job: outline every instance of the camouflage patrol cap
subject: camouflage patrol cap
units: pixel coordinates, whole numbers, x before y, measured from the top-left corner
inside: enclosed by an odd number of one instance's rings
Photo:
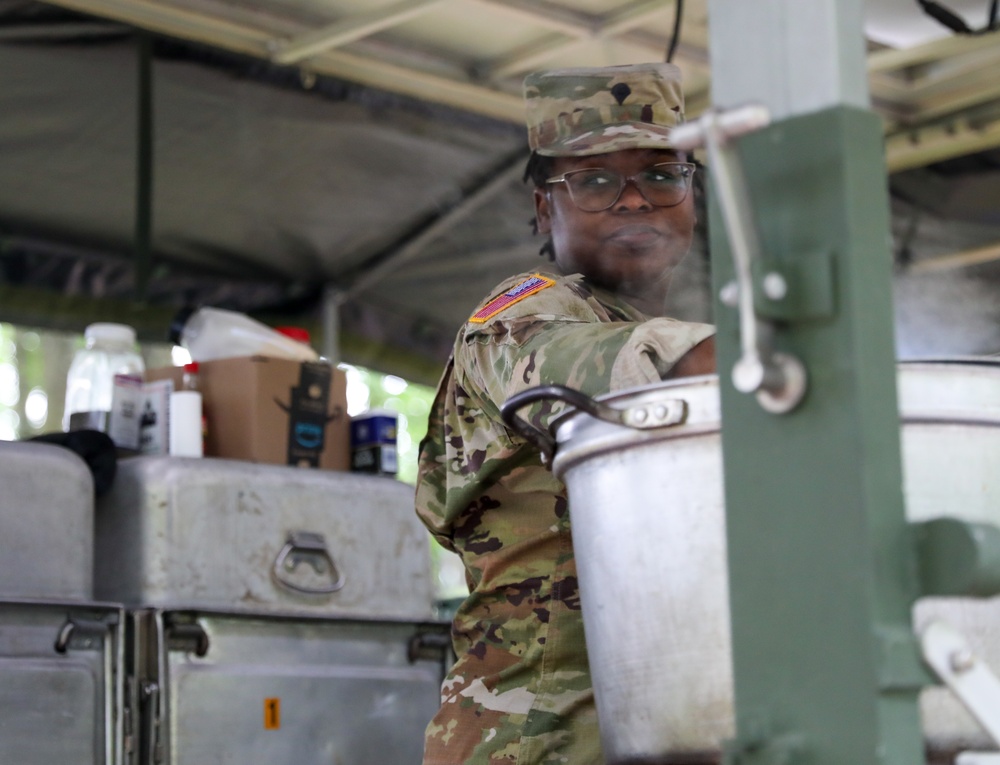
[[[680,69],[671,63],[650,63],[604,67],[555,69],[531,74],[524,81],[529,146],[535,151],[544,156],[584,156],[634,148],[670,148],[670,129],[683,122],[683,98]]]

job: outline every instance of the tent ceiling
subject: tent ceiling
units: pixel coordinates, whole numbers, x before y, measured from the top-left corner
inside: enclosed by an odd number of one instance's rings
[[[300,69],[306,77],[319,73],[515,122],[521,120],[520,83],[527,71],[552,66],[597,65],[659,60],[665,55],[673,27],[675,3],[665,0],[387,0],[58,0],[58,5]],[[885,119],[891,170],[901,169],[1000,146],[1000,46],[996,35],[956,35],[924,14],[915,0],[869,0],[865,7],[872,103]],[[682,36],[674,59],[684,70],[691,114],[697,114],[710,103],[707,0],[688,0],[684,7]],[[986,26],[986,0],[954,0],[946,5],[974,29]]]
[[[0,121],[0,319],[56,324],[59,310],[32,293],[98,299],[101,312],[120,311],[142,327],[149,310],[200,301],[316,323],[321,295],[337,294],[349,358],[392,369],[407,353],[435,368],[446,353],[455,327],[499,277],[539,263],[529,195],[520,180],[525,157],[520,84],[526,72],[543,67],[662,60],[671,41],[676,5],[664,0],[64,0],[53,3],[0,0],[0,113],[15,117]],[[979,253],[979,273],[992,277],[992,248],[1000,249],[1000,35],[956,35],[925,17],[912,0],[869,0],[865,9],[872,105],[883,119],[895,200],[897,249],[908,263],[963,252]],[[684,71],[690,116],[710,105],[707,0],[687,0],[675,60]],[[152,192],[149,278],[144,301],[136,306],[137,156],[151,159]],[[135,29],[153,32],[152,151],[144,155],[139,130],[140,50]],[[678,313],[707,318],[704,247],[689,258],[677,289]],[[947,6],[977,27],[985,25],[986,0],[952,0]],[[60,323],[78,329],[87,318],[68,310]]]

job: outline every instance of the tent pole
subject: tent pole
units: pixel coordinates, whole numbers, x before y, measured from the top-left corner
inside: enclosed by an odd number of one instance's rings
[[[344,291],[331,284],[324,286],[322,301],[322,329],[320,354],[334,364],[338,364],[341,360],[340,335],[340,310],[344,297]]]
[[[153,108],[152,37],[148,33],[138,32],[138,88],[137,111],[137,163],[135,219],[135,298],[141,301],[146,300],[151,270],[151,264],[153,156]]]

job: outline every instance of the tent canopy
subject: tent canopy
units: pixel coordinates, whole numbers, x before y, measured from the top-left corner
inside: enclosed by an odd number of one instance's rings
[[[170,316],[184,305],[209,304],[244,311],[270,321],[333,328],[329,307],[336,305],[343,359],[431,383],[447,354],[456,329],[494,284],[507,275],[540,266],[530,195],[521,178],[527,153],[521,116],[520,84],[525,72],[549,66],[610,64],[662,59],[670,46],[678,9],[675,3],[613,0],[530,3],[517,0],[247,0],[69,0],[56,4],[0,0],[0,321],[80,331],[89,320],[124,320],[138,327],[142,339],[164,340]],[[872,106],[884,117],[904,324],[925,337],[958,293],[944,285],[949,279],[976,283],[972,310],[983,331],[968,335],[970,316],[945,317],[957,330],[942,342],[956,353],[997,350],[995,289],[1000,242],[1000,34],[956,35],[921,15],[916,4],[879,0],[866,6]],[[706,16],[704,1],[686,3],[674,59],[684,71],[690,117],[710,104]],[[684,318],[711,319],[704,231],[674,284],[674,312]],[[972,27],[985,25],[985,2],[954,2]],[[965,256],[962,272],[930,270],[941,257]]]

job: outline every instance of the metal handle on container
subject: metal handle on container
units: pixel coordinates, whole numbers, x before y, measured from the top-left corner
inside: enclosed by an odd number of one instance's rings
[[[79,634],[90,636],[99,643],[108,632],[108,624],[103,621],[87,619],[77,616],[67,617],[67,619],[58,632],[53,648],[57,653],[64,654],[69,650],[71,638]]]
[[[751,211],[741,164],[732,139],[767,126],[771,120],[768,110],[757,104],[722,112],[709,110],[697,120],[677,127],[672,134],[672,142],[678,149],[688,150],[704,146],[707,151],[715,189],[734,263],[736,282],[724,288],[721,298],[724,303],[738,307],[741,357],[733,367],[731,377],[734,388],[743,393],[754,393],[761,406],[771,413],[785,413],[795,408],[805,395],[807,385],[805,367],[796,357],[773,350],[770,340],[771,325],[756,314],[754,303],[752,264],[760,260],[760,246]],[[785,277],[776,270],[763,276],[762,288],[771,299],[783,298],[788,289]]]
[[[202,625],[197,622],[185,622],[169,621],[164,627],[164,633],[166,644],[169,650],[181,650],[193,653],[200,658],[206,657],[211,643],[208,633]]]
[[[275,580],[284,587],[303,594],[329,594],[339,590],[345,585],[345,578],[336,565],[326,546],[324,536],[313,532],[297,531],[289,534],[286,543],[276,557],[272,570]],[[314,587],[303,586],[294,582],[288,577],[286,572],[294,571],[303,560],[308,561],[317,574],[329,573],[332,584]]]
[[[612,407],[596,400],[577,390],[560,385],[546,385],[526,390],[514,395],[501,406],[501,416],[505,424],[511,429],[539,448],[545,462],[549,463],[554,456],[556,443],[554,435],[539,428],[517,415],[519,410],[530,404],[546,400],[563,401],[595,418],[609,423],[637,429],[647,429],[684,423],[687,415],[687,403],[679,398],[619,408]]]

